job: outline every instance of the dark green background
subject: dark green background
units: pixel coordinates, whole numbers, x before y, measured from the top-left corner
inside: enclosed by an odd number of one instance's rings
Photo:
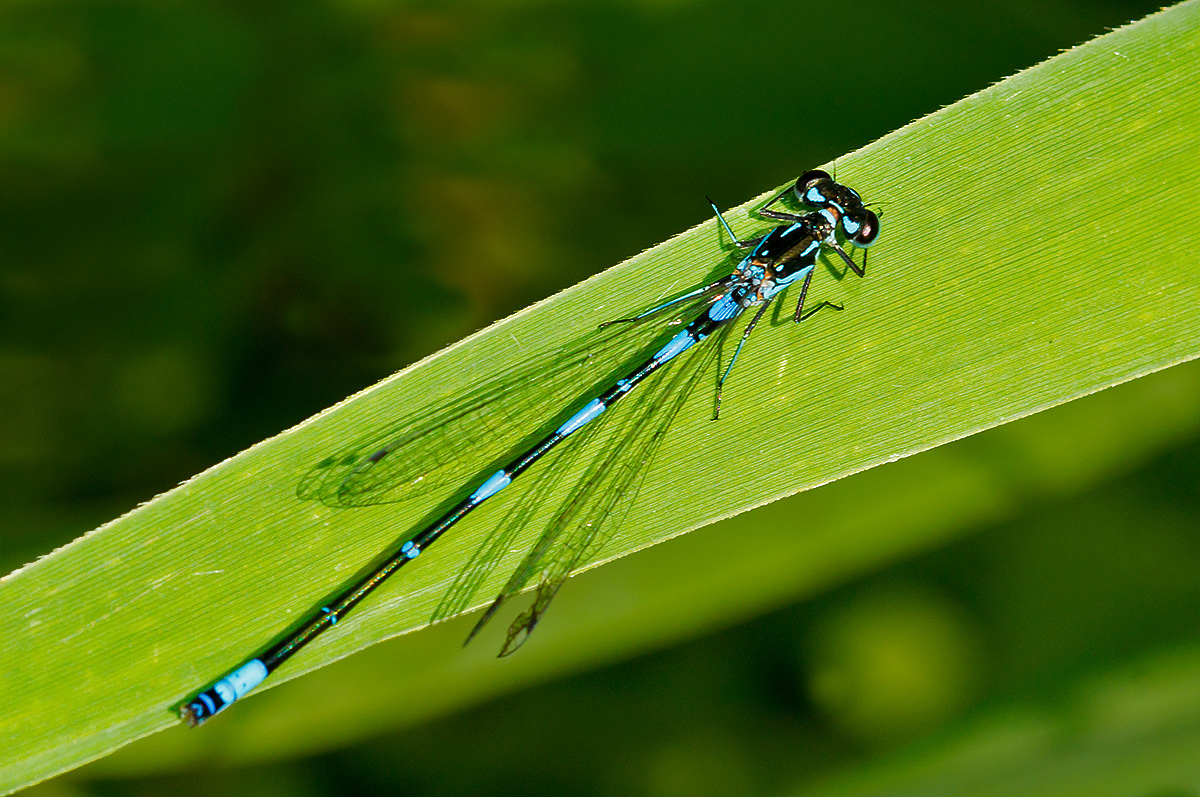
[[[706,218],[705,193],[730,206],[1070,46],[1156,9],[1152,3],[812,4],[793,2],[462,3],[402,5],[364,0],[338,2],[147,2],[9,2],[0,11],[0,570],[8,571],[461,336]],[[1194,636],[1200,597],[1198,446],[1183,439],[1139,472],[1057,503],[748,625],[312,759],[230,771],[207,768],[134,780],[93,779],[87,769],[41,788],[100,794],[750,794],[783,792],[933,737],[971,712],[1025,696],[1050,695],[1081,677]],[[869,710],[848,706],[821,674],[878,653],[883,640],[956,676],[925,704]]]

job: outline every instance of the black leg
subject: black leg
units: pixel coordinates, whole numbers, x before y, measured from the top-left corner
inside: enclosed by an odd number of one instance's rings
[[[803,318],[802,312],[807,293],[812,279],[814,269],[810,268],[803,281],[795,312],[793,318],[794,322],[799,323]]]
[[[810,308],[806,314],[804,311],[804,304],[809,286],[811,282],[813,272],[811,269],[806,276],[802,285],[793,319],[796,324],[808,318],[825,307],[829,307],[839,311],[845,309],[842,305],[827,301],[823,301],[814,308]]]
[[[837,253],[850,269],[860,277],[865,277],[865,266],[861,267],[857,265],[841,246],[835,242],[829,242],[829,244]]]
[[[803,220],[803,216],[801,215],[778,211],[761,209],[756,212],[762,217],[771,219],[796,223]]]
[[[810,317],[825,307],[828,307],[838,311],[844,310],[843,305],[827,301],[823,301],[815,307],[812,308],[797,319],[797,323]]]
[[[764,215],[770,207],[789,193],[794,190],[794,184],[786,187],[775,195],[755,212],[761,215]]]

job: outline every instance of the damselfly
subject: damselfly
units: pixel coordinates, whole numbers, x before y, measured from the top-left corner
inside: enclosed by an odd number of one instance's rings
[[[821,249],[828,246],[860,277],[866,274],[838,242],[838,235],[859,248],[870,246],[879,232],[879,219],[853,190],[814,169],[756,210],[761,217],[784,222],[758,238],[739,240],[714,204],[718,220],[738,248],[749,251],[730,274],[631,317],[608,322],[581,346],[518,370],[516,380],[532,385],[539,397],[530,401],[513,388],[513,377],[486,384],[468,397],[428,415],[418,416],[318,464],[301,483],[298,496],[339,507],[398,502],[436,490],[460,488],[446,511],[407,539],[395,553],[329,600],[287,636],[179,707],[187,723],[197,726],[251,690],[302,647],[335,624],[394,572],[423,552],[453,526],[513,482],[541,459],[540,478],[513,503],[493,535],[480,547],[435,611],[434,620],[465,610],[478,587],[512,545],[518,532],[550,502],[553,507],[542,533],[468,637],[472,638],[503,604],[537,576],[540,580],[532,605],[511,624],[500,655],[511,653],[528,636],[569,574],[595,556],[623,519],[669,426],[695,386],[719,356],[720,346],[697,344],[708,339],[723,339],[746,309],[757,306],[717,384],[713,418],[719,416],[721,392],[746,341],[772,302],[790,285],[801,283],[793,318],[797,323],[830,302],[804,312],[805,301]],[[615,353],[645,350],[654,352],[635,366],[601,379],[593,372],[626,362]],[[511,436],[516,421],[540,413],[549,423],[524,442]],[[600,386],[572,413],[569,399],[583,380],[595,378]],[[809,213],[798,214],[772,208],[791,191]],[[465,463],[453,450],[467,440],[477,461]],[[657,371],[687,353],[688,364],[653,378]],[[652,348],[646,348],[671,325],[685,325]],[[479,462],[503,461],[498,471],[478,473]],[[581,471],[575,483],[563,484],[561,474]]]

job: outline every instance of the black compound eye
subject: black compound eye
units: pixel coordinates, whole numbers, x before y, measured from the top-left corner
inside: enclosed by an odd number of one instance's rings
[[[878,217],[873,211],[867,210],[863,210],[858,219],[859,223],[859,228],[855,234],[851,236],[852,243],[861,248],[865,248],[875,241],[879,231],[880,221]]]
[[[832,183],[832,178],[828,173],[822,170],[811,170],[801,175],[796,182],[794,189],[797,199],[806,206],[817,208],[824,207],[828,202],[825,189]]]
[[[802,190],[809,187],[813,184],[822,181],[832,181],[831,176],[826,172],[822,170],[810,170],[801,175],[796,184],[798,190]]]

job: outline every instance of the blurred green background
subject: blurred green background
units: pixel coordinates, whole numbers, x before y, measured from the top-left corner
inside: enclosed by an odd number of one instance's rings
[[[168,2],[9,1],[0,10],[0,570],[9,571],[438,348],[708,217],[704,194],[730,206],[1072,45],[1157,9],[1153,3],[1003,2],[971,4],[658,1],[611,3]],[[924,789],[896,785],[910,765],[942,776],[960,766],[939,753],[982,725],[995,744],[1017,744],[996,726],[1053,735],[1078,724],[1072,695],[1151,671],[1158,702],[1193,707],[1171,729],[1200,730],[1197,696],[1183,687],[1200,673],[1195,643],[1200,604],[1200,450],[1194,423],[1180,423],[1170,436],[1111,470],[1107,481],[1067,485],[1025,505],[1008,520],[945,535],[958,541],[856,577],[804,602],[711,635],[319,755],[246,766],[89,767],[36,788],[42,794],[598,794],[985,793],[952,779]],[[1200,774],[1168,774],[1158,786],[1118,793],[1199,794]],[[1043,793],[1088,793],[1074,781]],[[868,771],[893,785],[846,780]],[[1181,375],[1155,375],[1168,393]]]

